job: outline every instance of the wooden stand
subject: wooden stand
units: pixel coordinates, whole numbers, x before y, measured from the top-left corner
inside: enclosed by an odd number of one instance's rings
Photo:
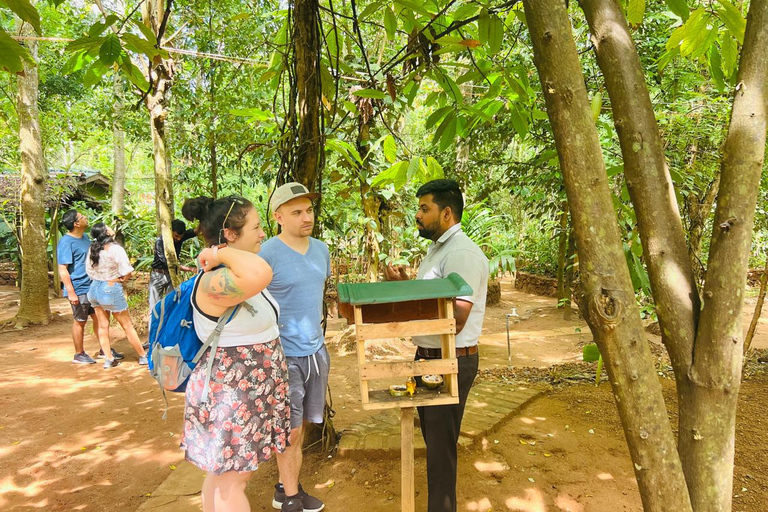
[[[452,404],[458,404],[458,365],[455,352],[455,342],[456,324],[453,315],[453,300],[448,298],[418,300],[420,310],[437,310],[437,318],[394,322],[376,322],[376,314],[366,314],[367,305],[354,305],[354,319],[356,331],[361,396],[363,409],[369,410],[401,408],[401,462],[402,470],[401,493],[401,511],[414,512],[414,456],[413,443],[415,407]],[[395,362],[368,363],[365,357],[365,341],[372,340],[421,335],[441,335],[442,359]],[[368,382],[375,379],[400,378],[402,383],[409,377],[414,377],[428,374],[443,375],[444,385],[435,391],[419,388],[413,397],[395,397],[390,395],[388,389],[371,391]]]

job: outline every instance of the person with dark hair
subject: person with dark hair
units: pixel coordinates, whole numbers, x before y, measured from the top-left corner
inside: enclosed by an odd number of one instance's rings
[[[122,283],[129,278],[134,270],[124,249],[114,241],[114,232],[102,222],[94,224],[91,230],[91,242],[86,265],[86,270],[92,281],[88,293],[88,297],[95,310],[99,325],[98,336],[104,354],[113,354],[111,349],[109,331],[110,314],[114,316],[123,329],[131,345],[139,356],[138,364],[147,365],[147,356],[132,322]],[[109,368],[119,365],[118,357],[105,357],[104,368]]]
[[[161,236],[157,236],[154,247],[154,257],[151,267],[149,286],[149,314],[151,314],[157,302],[169,292],[172,286],[168,267],[164,249],[164,244]],[[183,242],[196,237],[197,233],[192,229],[187,230],[186,225],[182,220],[174,219],[171,224],[174,243],[174,247],[177,258],[180,256]],[[179,269],[183,271],[192,272],[196,270],[194,267],[180,265]]]
[[[94,332],[98,331],[98,321],[93,308],[87,296],[91,281],[86,272],[86,260],[91,241],[85,231],[88,226],[88,218],[76,210],[72,209],[62,215],[61,222],[68,231],[59,241],[56,249],[57,253],[58,268],[64,294],[69,299],[73,315],[72,333],[75,352],[73,363],[78,364],[96,364],[95,360],[84,351],[84,331],[89,315],[93,321]]]
[[[419,200],[419,209],[415,218],[419,235],[433,242],[419,267],[417,279],[445,278],[452,273],[457,273],[472,287],[473,295],[456,298],[455,307],[456,331],[456,357],[458,362],[459,404],[417,408],[427,453],[428,512],[456,512],[457,444],[465,406],[469,391],[477,374],[479,358],[477,344],[481,333],[485,309],[489,263],[483,252],[461,229],[461,219],[464,203],[458,184],[453,180],[441,179],[426,183],[415,193]],[[437,359],[442,357],[441,340],[438,336],[414,336],[413,341],[417,346],[415,359]],[[401,280],[409,278],[404,268],[385,267],[386,279]]]
[[[206,197],[191,198],[184,203],[182,213],[187,220],[199,219],[198,231],[203,235],[208,246],[198,257],[203,272],[197,276],[192,297],[194,327],[200,339],[206,340],[216,327],[219,318],[234,306],[247,302],[253,309],[240,307],[221,331],[217,349],[204,354],[189,378],[185,393],[185,417],[182,441],[186,459],[207,473],[202,488],[203,512],[247,512],[250,507],[245,491],[246,484],[259,465],[276,454],[279,468],[283,466],[283,457],[291,431],[291,414],[288,395],[288,370],[279,335],[279,306],[266,288],[272,278],[272,269],[258,254],[265,236],[257,211],[246,198],[231,196],[216,200]],[[203,397],[210,357],[214,359],[207,395]]]

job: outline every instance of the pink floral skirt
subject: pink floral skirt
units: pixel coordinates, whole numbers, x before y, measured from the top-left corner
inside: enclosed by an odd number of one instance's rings
[[[210,350],[203,356],[191,375],[186,390],[184,431],[181,444],[187,460],[205,471],[218,474],[230,471],[244,472],[255,471],[259,463],[270,459],[273,452],[284,453],[290,433],[290,415],[288,371],[282,346],[279,338],[267,343],[234,347],[219,347],[216,352],[211,378],[208,403],[201,402]]]

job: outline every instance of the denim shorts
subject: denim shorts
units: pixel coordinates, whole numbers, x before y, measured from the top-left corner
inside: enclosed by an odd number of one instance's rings
[[[122,283],[111,283],[107,281],[103,281],[93,280],[88,293],[88,299],[93,307],[100,307],[107,311],[114,312],[121,312],[127,310],[128,306],[123,289]]]

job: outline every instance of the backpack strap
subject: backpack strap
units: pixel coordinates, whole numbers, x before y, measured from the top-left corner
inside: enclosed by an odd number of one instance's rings
[[[195,366],[198,363],[205,351],[211,349],[211,355],[208,362],[206,370],[205,384],[202,393],[201,403],[207,403],[209,393],[212,370],[214,362],[214,358],[218,344],[219,339],[225,325],[230,322],[239,309],[240,305],[236,305],[227,309],[221,316],[218,321],[216,327],[199,350],[192,361]]]

